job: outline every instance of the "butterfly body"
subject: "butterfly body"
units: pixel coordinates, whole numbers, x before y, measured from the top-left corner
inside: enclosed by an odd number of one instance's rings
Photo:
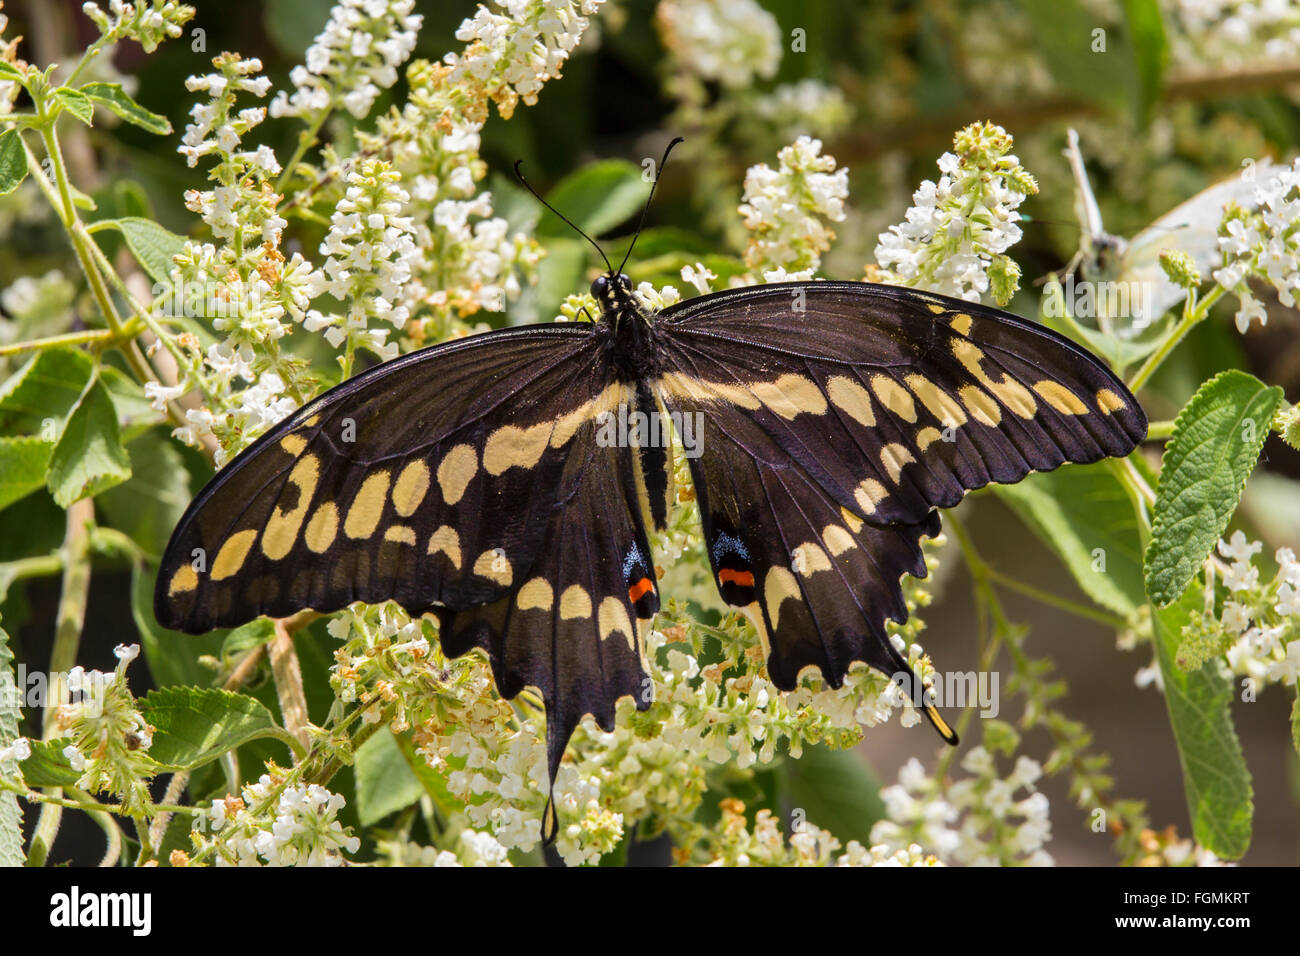
[[[850,282],[796,282],[727,290],[653,312],[639,300],[625,276],[610,274],[592,285],[601,313],[597,320],[494,331],[416,352],[376,367],[331,390],[272,429],[216,476],[180,521],[162,562],[154,601],[160,624],[193,633],[310,608],[327,613],[352,603],[394,600],[412,614],[434,614],[446,655],[485,650],[504,698],[534,685],[545,700],[552,781],[572,730],[586,713],[611,730],[619,697],[648,708],[645,638],[661,600],[648,535],[667,523],[672,495],[667,439],[608,442],[610,416],[663,414],[703,422],[697,456],[688,456],[714,582],[723,601],[753,620],[775,686],[790,690],[809,669],[837,687],[857,660],[911,685],[913,672],[886,632],[885,621],[907,619],[899,577],[927,573],[919,541],[940,531],[938,512],[987,483],[1019,481],[1031,471],[1129,453],[1146,433],[1143,410],[1112,372],[1074,343],[1029,321],[979,305],[896,287]],[[931,706],[922,709],[950,742],[956,737]]]

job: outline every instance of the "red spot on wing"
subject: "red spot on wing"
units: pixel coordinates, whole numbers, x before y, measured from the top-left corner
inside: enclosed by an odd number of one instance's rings
[[[742,587],[752,588],[754,585],[754,577],[751,571],[745,570],[735,570],[727,568],[723,568],[718,573],[719,582],[724,584],[730,582],[734,583]]]
[[[629,597],[632,603],[636,602],[647,593],[653,591],[654,585],[651,579],[647,577],[644,577],[629,587]]]

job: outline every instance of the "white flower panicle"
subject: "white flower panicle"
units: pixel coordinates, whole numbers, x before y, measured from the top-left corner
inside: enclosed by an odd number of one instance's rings
[[[412,13],[415,0],[343,0],[333,7],[328,23],[306,52],[305,63],[294,68],[289,76],[295,88],[293,92],[280,91],[271,103],[270,112],[273,117],[298,117],[313,123],[340,106],[358,119],[366,118],[381,90],[391,88],[398,80],[397,68],[408,59],[415,46],[417,35],[423,21],[422,15]]]
[[[782,279],[810,279],[820,264],[821,253],[827,251],[835,234],[825,223],[844,221],[844,202],[848,195],[847,169],[837,169],[834,158],[821,153],[822,141],[800,136],[795,142],[778,153],[778,170],[761,163],[750,168],[745,177],[743,204],[738,208],[751,237],[745,253],[745,262],[752,270],[762,271],[767,282]]]
[[[913,196],[914,204],[906,213],[906,220],[881,234],[874,254],[887,281],[978,302],[987,293],[1001,306],[1008,302],[1018,285],[1020,268],[1004,253],[1021,238],[1017,208],[1027,195],[1037,192],[1037,184],[1010,152],[1013,139],[1001,127],[979,122],[956,133],[953,152],[946,153],[937,161],[942,174],[937,182],[924,181]]]
[[[1238,330],[1245,334],[1253,318],[1266,325],[1267,314],[1263,304],[1250,291],[1248,280],[1254,279],[1272,286],[1282,304],[1290,309],[1300,291],[1300,158],[1289,167],[1278,167],[1255,191],[1255,208],[1252,212],[1232,203],[1226,210],[1220,228],[1219,247],[1225,263],[1213,273],[1215,282],[1238,297],[1239,307],[1235,319]]]
[[[749,86],[758,78],[769,79],[775,75],[782,55],[780,26],[774,16],[753,0],[665,0],[657,6],[656,19],[662,38],[678,69],[689,71],[703,80],[716,82],[729,89],[741,89]]]
[[[121,0],[110,0],[107,12],[96,2],[83,3],[82,10],[100,31],[101,37],[111,42],[122,40],[133,40],[139,43],[146,53],[153,52],[165,39],[181,37],[183,25],[194,17],[195,11],[193,7],[170,0],[138,0],[132,3]]]
[[[578,44],[604,0],[492,0],[490,4],[480,4],[474,16],[463,21],[455,36],[468,45],[461,54],[449,53],[443,60],[450,68],[449,81],[473,91],[476,105],[470,119],[481,124],[486,118],[486,100],[494,101],[501,116],[509,119],[520,100],[532,106],[545,82],[560,77],[562,68]]]
[[[289,784],[264,773],[258,782],[245,785],[239,797],[231,796],[216,800],[193,818],[195,845],[211,853],[218,866],[340,866],[346,863],[342,853],[356,853],[360,840],[349,834],[337,820],[337,814],[345,805],[345,798],[317,784]]]
[[[412,267],[419,259],[411,217],[401,214],[410,197],[400,184],[401,176],[385,160],[367,159],[347,177],[347,189],[332,215],[330,229],[319,249],[326,258],[311,291],[312,297],[326,291],[349,306],[346,315],[326,315],[317,310],[307,311],[303,325],[309,331],[323,331],[331,346],[346,349],[341,360],[346,373],[350,373],[354,352],[360,346],[387,360],[397,355],[397,344],[386,341],[391,329],[370,327],[371,321],[382,320],[401,330],[410,314],[408,307],[399,303],[412,276]]]
[[[1300,10],[1289,0],[1170,0],[1162,5],[1166,10],[1166,30],[1169,35],[1172,60],[1202,69],[1210,65],[1237,66],[1256,63],[1262,60],[1294,59],[1300,52]]]

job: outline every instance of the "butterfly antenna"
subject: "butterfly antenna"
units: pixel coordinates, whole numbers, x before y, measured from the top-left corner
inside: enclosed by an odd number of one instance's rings
[[[599,245],[588,235],[574,223],[548,202],[527,182],[520,169],[523,160],[516,160],[513,167],[516,176],[523,185],[538,201],[586,240],[594,247],[604,261],[609,275],[614,275],[609,259]]]
[[[668,160],[669,155],[676,145],[684,141],[683,137],[675,137],[668,145],[663,155],[649,195],[632,241],[618,270],[620,275],[629,258],[644,225],[657,185]]]

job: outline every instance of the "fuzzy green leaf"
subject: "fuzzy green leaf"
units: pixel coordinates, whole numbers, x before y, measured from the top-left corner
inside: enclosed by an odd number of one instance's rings
[[[20,699],[12,668],[13,656],[8,646],[9,638],[4,629],[0,626],[0,749],[9,746],[19,735]],[[22,866],[25,860],[23,848],[22,811],[14,793],[0,791],[0,867]],[[0,765],[0,774],[11,778],[16,775],[18,769],[14,761],[2,761]]]
[[[86,126],[93,126],[93,120],[94,104],[90,98],[78,90],[65,87],[61,87],[54,91],[54,100]]]
[[[18,187],[28,175],[28,164],[20,133],[12,128],[0,134],[0,195],[8,194]]]
[[[0,437],[0,510],[38,490],[45,485],[45,476],[53,445],[33,437]]]
[[[85,84],[79,91],[94,102],[105,107],[124,120],[157,135],[164,135],[172,132],[172,125],[167,118],[146,109],[138,103],[117,83],[94,82]]]
[[[81,773],[73,769],[63,751],[72,742],[67,737],[48,741],[30,740],[32,755],[21,764],[24,780],[31,789],[58,788],[74,786],[81,777]]]
[[[128,246],[144,270],[157,283],[170,284],[170,274],[173,267],[173,257],[184,249],[185,239],[148,219],[137,217],[123,217],[118,219],[102,220],[97,225],[115,228],[122,233]]]
[[[0,385],[0,434],[36,436],[53,444],[61,436],[67,417],[76,406],[94,374],[94,365],[89,356],[79,350],[60,348],[41,352]]]
[[[131,477],[130,457],[121,443],[115,407],[104,386],[96,380],[87,390],[69,418],[51,456],[47,473],[47,484],[57,504],[64,508],[83,498],[92,496]]]
[[[1175,661],[1183,626],[1202,609],[1201,590],[1193,583],[1176,603],[1153,610],[1156,651],[1165,693],[1165,698],[1183,771],[1185,792],[1195,840],[1223,859],[1238,859],[1250,845],[1253,815],[1252,784],[1230,711],[1234,688],[1233,678],[1222,661],[1216,659],[1191,672],[1181,670]]]
[[[1020,484],[995,487],[996,493],[1062,561],[1082,589],[1095,603],[1125,617],[1133,615],[1145,603],[1140,542],[1133,508],[1125,490],[1104,462],[1085,466],[1066,466],[1056,471],[1032,475]]]
[[[151,691],[140,703],[144,719],[156,729],[149,752],[152,759],[171,770],[190,770],[216,759],[227,752],[255,739],[272,737],[288,743],[290,738],[287,732],[277,724],[271,712],[259,701],[249,696],[215,688],[201,688],[180,686]]]
[[[648,195],[650,184],[643,180],[641,168],[624,160],[607,160],[590,164],[562,179],[547,195],[547,201],[560,210],[580,228],[594,238],[628,220],[640,211]],[[569,238],[574,235],[573,230],[548,210],[542,216],[537,227],[538,236]]]
[[[1283,393],[1280,387],[1267,387],[1255,377],[1239,370],[1228,370],[1205,382],[1179,414],[1171,440],[1166,448],[1155,502],[1152,539],[1145,555],[1146,588],[1155,604],[1165,605],[1176,599],[1190,582],[1228,525],[1246,482],[1257,461]]]
[[[354,767],[356,783],[357,812],[362,825],[368,827],[388,816],[418,801],[425,789],[408,764],[392,733],[386,728],[377,733],[356,750]]]

